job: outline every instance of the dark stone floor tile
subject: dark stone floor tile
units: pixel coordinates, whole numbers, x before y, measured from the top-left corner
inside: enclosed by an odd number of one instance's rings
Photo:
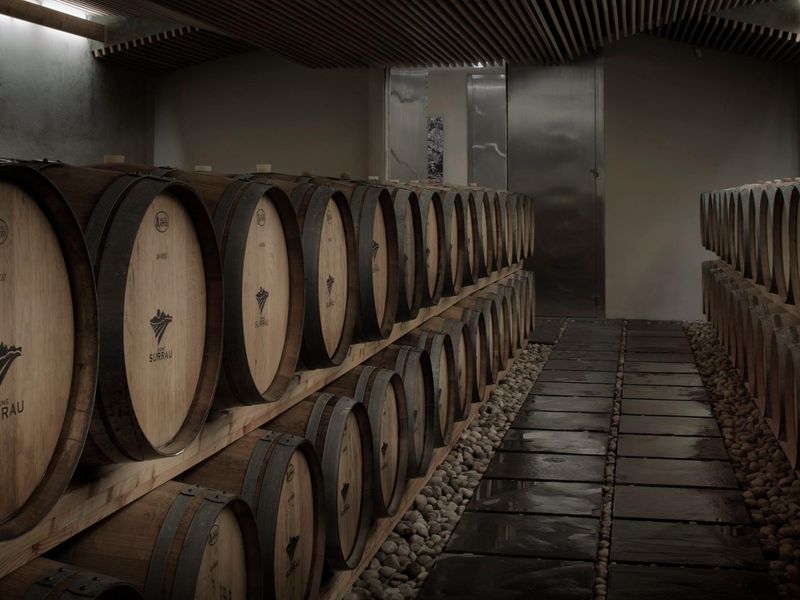
[[[678,363],[645,362],[635,361],[626,361],[624,367],[625,373],[675,373],[698,374],[697,368],[694,362]]]
[[[614,495],[614,518],[709,522],[725,524],[749,524],[750,520],[741,493],[737,490],[726,490],[666,487],[632,486],[616,485]]]
[[[613,352],[619,354],[620,344],[619,342],[570,342],[562,340],[558,341],[558,347],[561,351],[568,352]]]
[[[628,385],[682,386],[689,387],[703,387],[703,382],[699,374],[650,373],[635,373],[625,372],[623,384]]]
[[[686,336],[681,327],[676,328],[654,329],[641,329],[628,327],[626,333],[627,339],[650,338],[679,338],[686,339]]]
[[[641,351],[633,352],[626,349],[625,358],[626,364],[629,362],[659,362],[690,363],[694,362],[694,356],[691,352],[673,353],[655,353],[648,351]]]
[[[589,360],[577,358],[575,359],[554,359],[550,358],[544,366],[544,371],[557,370],[604,372],[616,373],[618,368],[618,360],[613,360],[609,361],[605,360]]]
[[[624,384],[622,392],[622,398],[648,399],[671,400],[680,400],[707,401],[707,397],[704,388],[651,385],[630,385]]]
[[[596,483],[602,482],[604,477],[605,457],[598,456],[578,455],[544,454],[509,452],[500,451],[495,454],[486,472],[484,477],[497,478],[554,481],[566,481]]]
[[[647,331],[651,330],[658,331],[671,331],[675,330],[683,332],[682,324],[678,321],[662,320],[632,319],[626,321],[626,328],[630,331]]]
[[[544,430],[510,429],[503,440],[501,448],[507,450],[531,452],[578,454],[602,456],[606,454],[608,436],[604,433],[579,431],[550,431]]]
[[[670,459],[618,457],[616,471],[616,485],[625,484],[730,489],[735,490],[739,489],[737,481],[729,463],[725,461],[705,461]]]
[[[709,404],[705,402],[693,401],[657,400],[623,399],[621,403],[622,414],[654,415],[696,417],[709,417],[713,415]]]
[[[536,429],[570,431],[587,431],[608,432],[610,428],[610,418],[608,414],[598,413],[554,412],[545,412],[533,409],[523,408],[518,414],[511,427],[522,429]]]
[[[669,522],[639,521],[620,519],[614,519],[612,530],[611,551],[611,560],[621,562],[667,564],[754,569],[760,569],[765,566],[758,539],[750,528],[743,526],[696,524]]]
[[[554,344],[560,333],[560,329],[546,330],[541,330],[537,327],[535,331],[531,340],[532,343],[545,344]]]
[[[661,353],[682,353],[686,354],[691,353],[691,347],[688,341],[684,338],[668,338],[663,337],[659,338],[630,338],[626,339],[626,352],[637,353],[635,352]]]
[[[537,378],[537,382],[588,383],[614,384],[616,380],[616,372],[577,371],[543,370]]]
[[[612,564],[610,568],[609,589],[608,600],[775,600],[777,597],[772,580],[767,573],[760,572],[681,567],[676,567]]]
[[[621,434],[618,443],[618,455],[632,457],[668,458],[710,460],[726,460],[728,456],[721,438],[691,437]]]
[[[711,417],[682,417],[654,416],[650,415],[644,416],[623,414],[620,419],[619,433],[629,434],[670,435],[685,436],[720,437],[720,433],[715,419]]]
[[[542,515],[521,515],[500,513],[464,512],[447,545],[448,552],[465,552],[573,560],[594,560],[597,549],[599,526],[599,519],[595,518]]]
[[[537,382],[534,386],[533,393],[544,395],[567,396],[600,397],[614,397],[614,384],[569,383],[545,382]]]
[[[524,407],[525,410],[568,412],[578,412],[611,414],[613,401],[609,398],[591,398],[568,396],[539,396],[534,395],[529,396]]]
[[[539,600],[591,600],[595,566],[590,562],[559,561],[513,557],[466,554],[444,554],[439,556],[419,595],[417,600],[484,600],[491,598],[506,600],[528,600],[533,597]]]
[[[466,510],[497,512],[528,513],[541,513],[578,516],[600,516],[602,488],[600,484],[565,482],[548,482],[524,480],[490,479],[484,477]]]
[[[583,351],[561,350],[558,345],[557,345],[550,355],[550,360],[556,359],[560,360],[577,358],[587,360],[599,360],[618,361],[619,357],[619,351]]]

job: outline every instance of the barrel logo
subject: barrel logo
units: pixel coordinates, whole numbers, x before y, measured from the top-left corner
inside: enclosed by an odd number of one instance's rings
[[[260,227],[264,227],[266,222],[266,214],[263,208],[259,208],[257,211],[256,216],[257,223]]]
[[[169,227],[169,218],[166,212],[160,211],[156,213],[154,221],[155,227],[158,232],[162,233],[166,232]]]
[[[265,290],[260,286],[259,290],[256,294],[256,297],[259,309],[259,314],[263,315],[264,310],[267,300],[269,297],[269,292]]]
[[[286,548],[286,552],[290,559],[293,561],[300,538],[299,534],[294,536],[291,536]]]
[[[373,273],[379,272],[380,270],[379,266],[377,262],[377,256],[380,249],[380,245],[377,241],[373,240],[372,243],[372,253]]]
[[[348,512],[350,508],[350,505],[348,501],[348,496],[350,487],[350,483],[346,481],[343,485],[340,492],[343,504],[343,506],[340,514],[344,514]]]
[[[4,220],[0,219],[0,246],[8,239],[9,233],[9,226]]]
[[[332,290],[335,280],[336,279],[330,273],[327,279],[326,283],[328,294],[328,300],[326,304],[327,307],[331,307],[334,305],[334,301],[332,297]]]
[[[22,356],[22,347],[8,346],[3,343],[0,343],[0,384],[2,384],[14,361],[18,358]]]
[[[160,344],[163,337],[168,326],[172,321],[172,316],[158,309],[157,310],[156,315],[150,320],[150,324],[153,330],[156,340]]]

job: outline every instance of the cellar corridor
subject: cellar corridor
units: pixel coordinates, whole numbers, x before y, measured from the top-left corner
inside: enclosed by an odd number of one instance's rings
[[[540,320],[534,341],[556,344],[546,364],[425,585],[419,598],[528,598],[535,589],[537,598],[562,600],[607,597],[611,600],[701,599],[772,599],[775,595],[765,560],[686,336],[679,322],[605,321]]]

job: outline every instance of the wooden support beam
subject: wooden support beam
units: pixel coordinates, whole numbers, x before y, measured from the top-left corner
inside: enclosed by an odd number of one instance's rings
[[[23,0],[0,0],[0,13],[18,19],[46,27],[62,31],[104,43],[107,35],[105,25],[84,19]]]

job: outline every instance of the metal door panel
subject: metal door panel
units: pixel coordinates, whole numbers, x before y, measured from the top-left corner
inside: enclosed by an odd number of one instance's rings
[[[498,189],[507,189],[507,134],[506,87],[505,74],[470,74],[467,81],[468,133],[469,150],[468,155],[468,182]]]
[[[602,65],[597,59],[553,67],[508,66],[508,181],[510,190],[528,192],[534,197],[536,216],[535,253],[532,262],[537,275],[537,312],[544,315],[598,317],[604,316],[604,262],[602,184],[603,137],[602,124]]]
[[[391,69],[389,87],[389,117],[388,140],[389,174],[390,178],[402,181],[423,180],[427,179],[427,109],[428,71],[419,69]]]

